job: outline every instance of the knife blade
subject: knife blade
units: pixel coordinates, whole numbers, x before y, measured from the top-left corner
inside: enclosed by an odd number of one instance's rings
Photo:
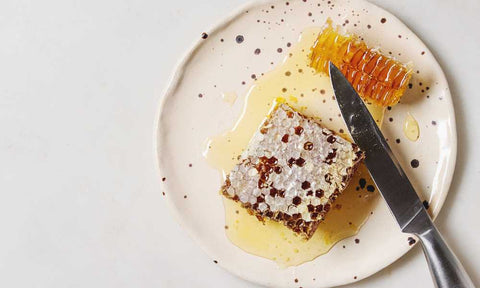
[[[330,75],[332,84],[336,99],[347,127],[354,141],[365,153],[365,163],[376,185],[384,198],[402,230],[414,219],[417,214],[424,210],[423,205],[405,173],[396,159],[374,120],[362,100],[341,72],[332,63],[330,66]]]
[[[353,140],[365,153],[365,163],[371,176],[393,215],[397,221],[402,231],[406,233],[412,233],[419,237],[436,287],[442,288],[453,287],[474,287],[473,283],[459,261],[443,239],[430,218],[408,178],[386,141],[378,126],[360,97],[342,73],[334,64],[329,62],[329,72],[335,96],[342,115]]]

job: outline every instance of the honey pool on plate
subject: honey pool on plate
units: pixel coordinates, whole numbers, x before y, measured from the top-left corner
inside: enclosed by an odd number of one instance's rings
[[[284,61],[279,67],[267,73],[256,81],[245,98],[244,110],[232,130],[209,139],[204,155],[211,166],[219,170],[224,178],[237,162],[237,158],[243,151],[278,99],[285,102],[298,111],[307,116],[316,118],[321,124],[348,139],[347,131],[335,99],[328,77],[317,73],[308,66],[310,50],[321,28],[311,28],[303,31],[298,43],[292,47]],[[267,219],[263,224],[250,214],[237,203],[224,199],[226,221],[225,226],[226,235],[233,244],[249,253],[273,260],[283,267],[298,265],[311,260],[327,252],[339,241],[356,234],[371,213],[378,198],[378,193],[366,169],[362,164],[351,181],[349,186],[337,200],[333,207],[310,240],[306,241],[281,224]],[[372,115],[380,126],[383,120],[384,108],[367,104]]]

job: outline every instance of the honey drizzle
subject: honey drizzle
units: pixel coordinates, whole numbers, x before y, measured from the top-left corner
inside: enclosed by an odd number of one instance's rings
[[[322,125],[347,138],[346,129],[338,107],[334,99],[329,78],[318,73],[308,66],[310,49],[320,31],[320,28],[311,28],[302,32],[299,43],[291,48],[291,55],[285,59],[283,64],[259,78],[251,88],[245,99],[245,105],[242,114],[232,130],[221,135],[210,138],[204,154],[210,165],[222,172],[224,177],[238,161],[238,157],[270,111],[277,97],[305,115],[317,118]],[[373,182],[362,163],[346,190],[334,203],[333,207],[310,240],[306,241],[278,222],[268,220],[262,223],[235,202],[224,198],[226,221],[226,234],[232,243],[247,252],[275,261],[282,267],[298,265],[311,260],[329,251],[335,243],[345,238],[356,234],[373,210],[378,197],[378,192],[368,192],[366,188],[357,187],[362,177],[370,186]],[[374,105],[366,104],[379,126],[382,122],[384,109]]]

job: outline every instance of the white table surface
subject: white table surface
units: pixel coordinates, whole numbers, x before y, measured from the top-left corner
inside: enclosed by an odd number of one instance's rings
[[[64,0],[1,0],[0,8],[0,287],[257,287],[227,273],[212,261],[177,224],[171,216],[163,199],[154,153],[154,127],[159,101],[176,63],[190,45],[202,32],[244,1],[240,0],[181,1],[123,0],[84,1]],[[459,152],[453,186],[436,224],[464,264],[475,282],[480,285],[480,149],[480,96],[477,88],[480,83],[480,2],[476,0],[442,1],[386,1],[374,0],[377,4],[394,13],[424,40],[444,68],[451,86],[458,125]],[[399,261],[373,276],[349,287],[434,287],[419,246]]]

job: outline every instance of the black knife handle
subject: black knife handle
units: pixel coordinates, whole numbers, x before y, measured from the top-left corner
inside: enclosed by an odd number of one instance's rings
[[[409,230],[418,236],[421,242],[423,250],[429,266],[430,271],[434,280],[435,287],[440,288],[475,288],[474,284],[457,258],[442,237],[428,215],[425,210],[422,210],[408,226],[410,227],[403,230]]]

